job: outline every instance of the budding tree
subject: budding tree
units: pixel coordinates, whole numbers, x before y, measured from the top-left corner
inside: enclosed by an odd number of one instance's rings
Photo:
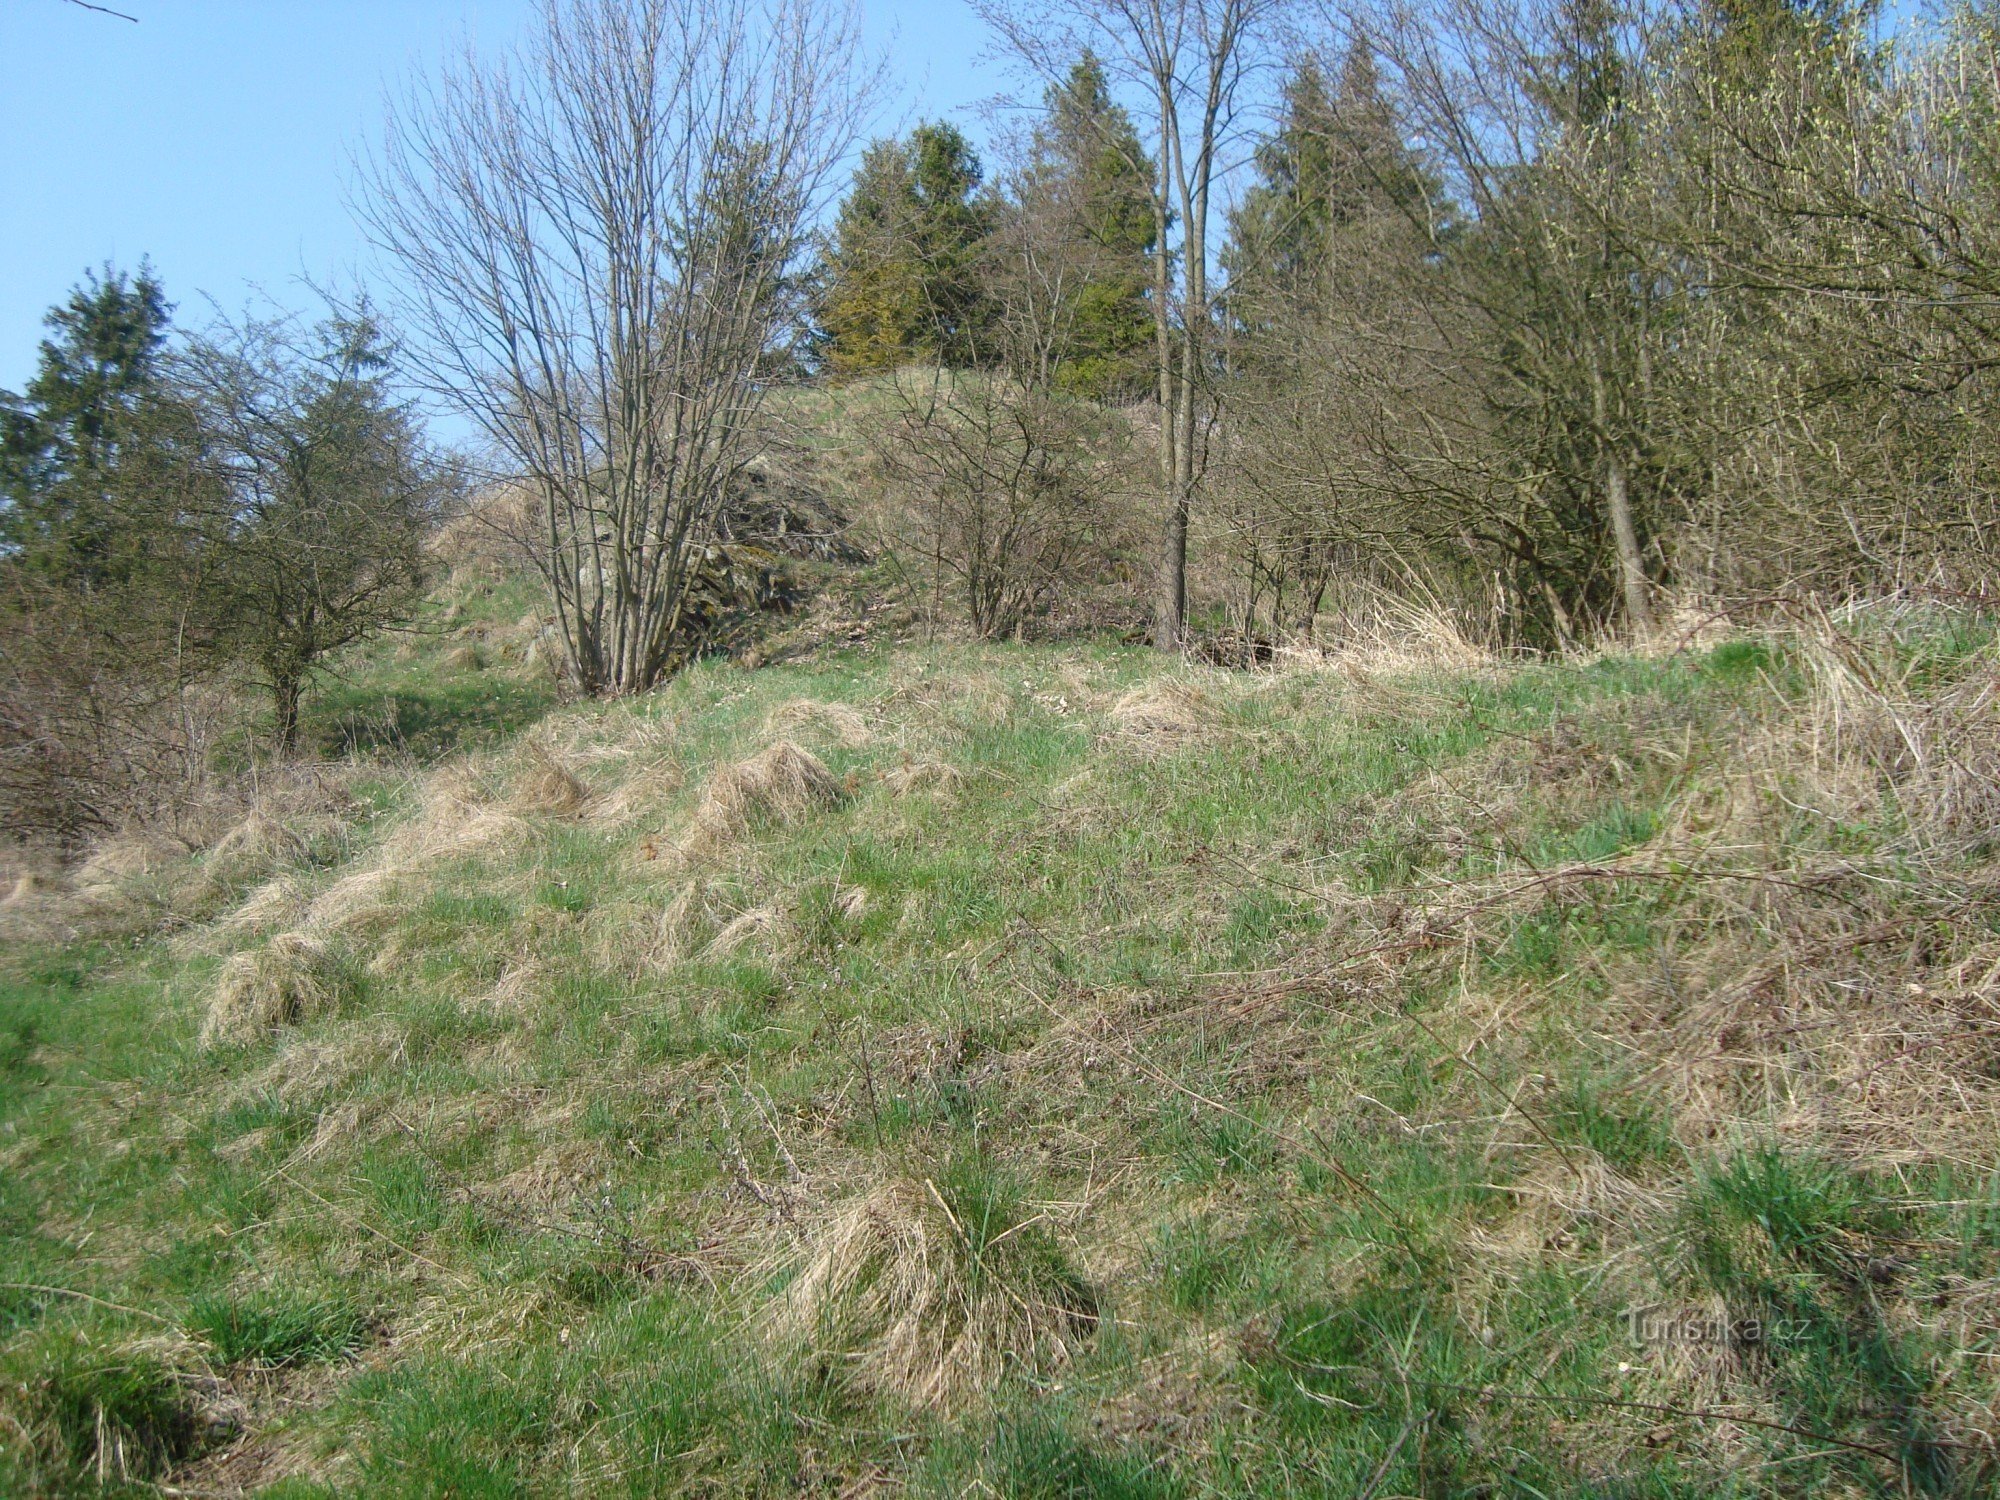
[[[360,212],[376,243],[402,267],[400,315],[429,386],[490,441],[502,477],[525,486],[535,503],[530,551],[552,595],[555,617],[579,684],[596,694],[644,691],[674,667],[684,647],[684,608],[727,495],[751,457],[776,354],[795,318],[794,273],[813,221],[868,104],[869,81],[858,76],[855,18],[821,0],[545,0],[537,36],[516,60],[463,59],[393,102],[382,148],[364,167]]]

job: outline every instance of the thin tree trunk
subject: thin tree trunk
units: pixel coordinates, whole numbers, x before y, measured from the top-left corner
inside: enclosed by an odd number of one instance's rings
[[[1655,627],[1643,557],[1630,502],[1628,474],[1622,454],[1613,450],[1607,453],[1605,464],[1605,497],[1622,583],[1626,615],[1634,633],[1642,638],[1652,635]]]
[[[1171,320],[1171,254],[1168,242],[1168,208],[1172,182],[1169,146],[1173,102],[1167,88],[1161,87],[1159,103],[1161,114],[1159,176],[1154,205],[1155,235],[1153,307],[1156,339],[1160,433],[1159,446],[1161,497],[1165,514],[1156,578],[1153,644],[1163,651],[1179,651],[1184,630],[1188,511],[1179,481],[1181,471],[1173,331]]]
[[[280,750],[288,756],[297,749],[303,683],[296,674],[281,673],[274,676],[273,691],[276,719],[276,736]]]

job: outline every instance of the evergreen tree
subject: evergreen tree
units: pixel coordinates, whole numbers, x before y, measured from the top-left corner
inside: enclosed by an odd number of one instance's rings
[[[1271,300],[1308,296],[1349,231],[1381,217],[1406,219],[1426,232],[1442,218],[1442,191],[1434,176],[1425,172],[1402,138],[1381,87],[1371,47],[1362,39],[1348,49],[1336,88],[1330,90],[1317,61],[1302,59],[1283,85],[1277,129],[1254,153],[1258,179],[1231,216],[1230,237],[1223,253],[1237,319],[1255,323]]]
[[[1111,99],[1101,62],[1087,50],[1061,84],[1051,87],[1046,96],[1046,119],[1035,135],[1033,159],[1023,179],[1021,212],[1049,212],[1087,253],[1072,319],[1068,348],[1057,370],[1058,384],[1077,394],[1099,399],[1143,391],[1150,374],[1146,354],[1154,333],[1149,294],[1157,232],[1150,186],[1153,167],[1125,110]]]
[[[878,141],[867,150],[837,220],[832,249],[822,275],[820,314],[826,362],[835,373],[850,374],[891,368],[923,355],[968,364],[976,353],[982,306],[977,254],[991,215],[977,196],[983,174],[978,157],[955,126],[926,123],[904,140]]]
[[[135,278],[107,267],[102,276],[92,273],[45,320],[52,336],[41,343],[39,367],[21,395],[0,391],[0,548],[39,573],[64,583],[102,584],[131,568],[131,554],[143,538],[133,536],[130,487],[120,479],[136,448],[162,437],[157,417],[167,396],[163,356],[171,308],[149,266],[142,265]]]

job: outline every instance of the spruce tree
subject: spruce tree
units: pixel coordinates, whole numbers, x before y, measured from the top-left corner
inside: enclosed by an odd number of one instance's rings
[[[102,584],[131,569],[133,552],[142,539],[133,535],[130,486],[121,482],[144,444],[161,439],[157,417],[168,396],[162,360],[171,309],[151,268],[143,264],[135,277],[107,266],[101,276],[92,273],[44,320],[52,335],[40,345],[39,367],[22,394],[0,392],[0,548],[35,572],[61,583]]]
[[[1344,57],[1337,86],[1330,89],[1316,60],[1302,59],[1283,85],[1279,125],[1255,153],[1258,180],[1232,215],[1229,241],[1222,253],[1238,321],[1253,324],[1268,314],[1271,303],[1308,297],[1354,229],[1380,217],[1402,218],[1421,231],[1442,219],[1442,188],[1421,166],[1399,133],[1382,89],[1370,46],[1358,40]]]
[[[1022,184],[1022,212],[1054,212],[1088,254],[1076,297],[1069,347],[1057,370],[1058,383],[1073,393],[1101,399],[1143,392],[1151,373],[1146,358],[1153,331],[1149,294],[1156,226],[1149,182],[1154,169],[1125,110],[1110,98],[1101,62],[1087,50],[1063,81],[1047,90],[1045,121],[1035,134],[1033,160]]]
[[[982,308],[977,252],[989,225],[989,211],[977,196],[983,174],[977,155],[954,126],[926,123],[904,140],[877,141],[867,150],[838,216],[831,251],[822,273],[819,318],[826,361],[835,374],[855,374],[892,368],[922,356],[963,364],[975,358]]]

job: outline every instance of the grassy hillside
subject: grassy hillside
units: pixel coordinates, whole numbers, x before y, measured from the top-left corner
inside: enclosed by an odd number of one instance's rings
[[[1994,652],[1983,627],[1914,615],[1657,657],[1509,667],[1357,659],[1225,677],[1093,646],[861,647],[758,670],[704,665],[643,702],[557,708],[505,660],[444,666],[450,635],[362,661],[321,723],[321,745],[367,752],[285,781],[258,815],[200,855],[106,851],[69,886],[9,898],[0,1041],[0,1480],[15,1493],[522,1494],[1492,1495],[1987,1494],[1993,1483],[2000,1227]],[[520,601],[487,599],[498,632]]]

